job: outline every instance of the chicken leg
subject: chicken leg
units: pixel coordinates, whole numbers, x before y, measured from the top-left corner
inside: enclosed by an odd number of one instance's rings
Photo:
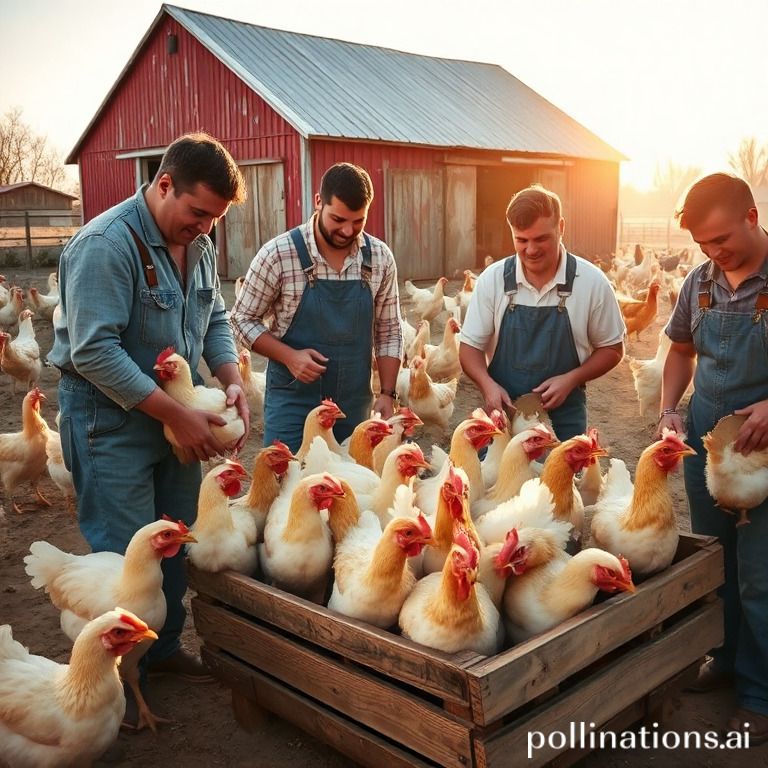
[[[124,657],[120,666],[120,674],[123,680],[130,688],[135,699],[138,711],[138,719],[136,725],[123,720],[122,727],[139,731],[148,726],[153,733],[157,733],[157,725],[162,724],[169,724],[175,721],[155,715],[150,709],[140,689],[140,678],[138,666],[139,661],[147,649],[142,649],[143,642],[139,647]]]

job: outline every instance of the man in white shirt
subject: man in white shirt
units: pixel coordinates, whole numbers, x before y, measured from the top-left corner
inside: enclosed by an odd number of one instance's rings
[[[512,232],[516,253],[488,267],[477,280],[461,334],[460,359],[464,372],[475,382],[484,397],[486,409],[510,408],[514,399],[530,391],[539,393],[561,441],[585,432],[587,420],[585,383],[610,371],[623,357],[624,322],[612,288],[602,271],[587,261],[568,253],[561,242],[565,224],[558,196],[538,184],[514,194],[506,213]]]

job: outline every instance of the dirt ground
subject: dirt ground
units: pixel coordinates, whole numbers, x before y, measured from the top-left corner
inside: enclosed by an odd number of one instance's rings
[[[284,721],[272,719],[253,735],[240,730],[232,715],[228,690],[218,685],[191,687],[180,682],[162,680],[151,683],[149,698],[156,712],[174,718],[178,724],[164,727],[157,737],[147,731],[136,735],[124,733],[98,765],[159,766],[175,764],[197,768],[204,766],[298,768],[343,768],[354,763]],[[68,659],[70,644],[59,628],[58,615],[45,595],[32,589],[21,562],[31,542],[44,538],[64,550],[84,554],[88,549],[73,518],[66,513],[60,491],[46,478],[40,486],[53,505],[49,509],[38,505],[32,493],[22,496],[25,512],[18,516],[8,509],[0,524],[0,624],[11,623],[15,637],[33,651],[62,662]],[[595,425],[614,456],[624,459],[632,472],[643,448],[650,442],[654,426],[649,419],[640,417],[628,365],[624,362],[606,376],[589,386],[590,424]],[[608,750],[589,754],[580,765],[596,768],[629,768],[676,763],[684,768],[707,766],[714,768],[747,764],[768,765],[768,747],[758,747],[747,752],[678,750]],[[733,706],[729,692],[703,695],[684,694],[672,701],[672,712],[661,730],[706,732],[722,728]],[[0,381],[0,433],[19,431],[22,394],[11,395],[10,381],[4,375]],[[653,358],[658,330],[669,312],[669,305],[663,300],[656,325],[645,331],[640,342],[631,341],[627,350],[633,357]],[[42,413],[52,426],[56,412],[58,372],[45,367],[40,385],[47,397]],[[480,403],[470,382],[462,380],[451,429]],[[5,272],[10,283],[45,290],[47,271],[19,272]],[[679,514],[680,529],[689,530],[688,510],[679,474],[671,482]],[[35,327],[43,356],[51,349],[52,335],[50,322],[36,319]],[[261,443],[261,433],[255,429],[241,458],[248,469]],[[189,648],[197,648],[197,639],[190,617],[183,641]],[[232,283],[224,285],[229,306],[233,300]],[[439,342],[442,324],[435,324],[432,341]],[[454,294],[458,285],[452,282],[447,293]],[[524,762],[524,757],[510,761],[510,765]],[[447,433],[440,442],[447,448]],[[432,440],[421,440],[427,449]]]

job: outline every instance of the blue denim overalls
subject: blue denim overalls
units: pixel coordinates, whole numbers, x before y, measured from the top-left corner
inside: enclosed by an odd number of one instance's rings
[[[301,446],[304,422],[309,411],[318,406],[325,397],[331,397],[347,416],[336,422],[334,433],[339,442],[350,435],[354,427],[369,416],[372,400],[370,381],[373,340],[374,301],[370,287],[371,263],[370,241],[365,234],[365,244],[362,248],[361,280],[340,280],[318,279],[315,275],[316,269],[299,228],[294,228],[290,233],[307,280],[296,314],[281,341],[295,349],[314,348],[328,358],[325,373],[313,383],[305,384],[295,379],[286,366],[274,360],[268,362],[264,412],[264,445],[269,445],[277,437],[295,451]]]
[[[556,287],[560,301],[556,307],[533,307],[514,304],[517,291],[516,268],[516,255],[508,257],[504,269],[504,289],[509,301],[500,329],[496,349],[488,369],[490,376],[505,389],[513,400],[529,392],[548,378],[571,371],[580,365],[565,301],[571,295],[577,266],[574,255],[567,254],[566,281]],[[561,442],[586,431],[586,399],[585,386],[574,388],[561,406],[549,412],[555,432]]]
[[[697,364],[688,418],[688,442],[698,453],[684,462],[684,475],[694,533],[718,536],[724,548],[726,582],[719,592],[724,601],[725,627],[725,644],[712,652],[716,667],[729,672],[735,665],[737,689],[741,705],[768,716],[768,500],[749,513],[750,525],[735,527],[736,517],[728,514],[716,505],[706,488],[705,473],[706,452],[700,438],[713,428],[719,419],[739,409],[768,398],[768,282],[763,287],[752,312],[731,312],[711,307],[714,264],[710,263],[702,274],[698,297],[698,311],[694,313],[692,324],[693,341],[697,352]]]

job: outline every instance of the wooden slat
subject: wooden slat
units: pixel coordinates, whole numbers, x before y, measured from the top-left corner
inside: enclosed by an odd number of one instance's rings
[[[258,705],[265,708],[336,750],[348,756],[360,765],[375,768],[386,765],[390,768],[432,768],[434,764],[421,759],[403,750],[341,716],[319,705],[248,666],[221,653],[209,653],[204,646],[202,653],[204,660],[226,684],[251,699]],[[258,743],[254,739],[254,749],[258,751]]]
[[[552,629],[469,668],[473,718],[479,724],[488,724],[534,698],[618,647],[716,589],[724,579],[722,549],[718,544],[705,544],[695,553],[641,584],[635,594],[625,594],[594,606]]]
[[[547,734],[557,731],[568,732],[572,722],[578,735],[580,723],[584,723],[588,733],[590,722],[599,728],[618,712],[628,707],[689,665],[698,657],[719,643],[722,637],[722,615],[718,605],[709,603],[703,606],[658,638],[622,655],[620,659],[526,717],[515,721],[485,740],[479,737],[474,741],[478,768],[500,768],[509,764],[509,755],[517,755],[531,768],[545,764],[566,749],[554,749],[546,745],[527,759],[529,734],[536,732]]]
[[[209,637],[217,647],[248,663],[366,726],[445,766],[461,768],[471,760],[470,723],[462,721],[412,693],[374,677],[358,666],[341,663],[314,650],[238,616],[222,607],[213,606],[194,600],[193,605],[196,626],[206,641]]]
[[[189,587],[201,594],[232,606],[258,619],[290,632],[306,640],[356,661],[391,677],[414,685],[442,699],[469,706],[469,690],[467,676],[462,667],[470,666],[483,658],[472,652],[450,655],[432,651],[392,633],[346,617],[243,575],[232,572],[217,574],[205,573],[188,565]]]

